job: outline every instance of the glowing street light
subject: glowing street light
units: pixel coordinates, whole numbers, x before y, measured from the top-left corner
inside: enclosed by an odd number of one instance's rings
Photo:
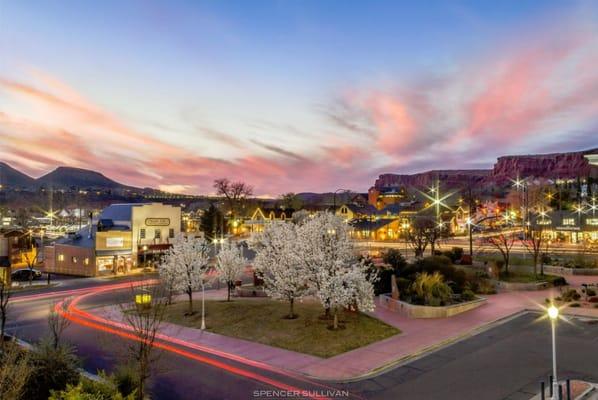
[[[552,340],[552,357],[553,379],[553,388],[552,392],[553,394],[552,399],[557,400],[559,387],[558,386],[557,372],[556,355],[556,337],[555,333],[556,327],[556,322],[559,317],[559,310],[556,306],[552,305],[547,309],[547,314],[551,322]]]

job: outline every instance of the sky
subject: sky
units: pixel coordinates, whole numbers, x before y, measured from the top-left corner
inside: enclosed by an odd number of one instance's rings
[[[213,194],[212,180],[223,177],[248,182],[258,195],[276,196],[291,191],[367,190],[380,173],[410,173],[436,169],[490,168],[501,155],[572,151],[598,147],[598,1],[338,1],[331,0],[189,1],[31,1],[0,1],[0,160],[36,178],[61,165],[97,170],[124,184],[195,194]]]

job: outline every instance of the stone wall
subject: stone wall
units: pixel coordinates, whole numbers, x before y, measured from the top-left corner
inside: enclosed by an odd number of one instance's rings
[[[486,298],[479,298],[472,301],[449,305],[450,306],[437,306],[439,307],[430,306],[414,305],[409,303],[394,299],[390,295],[384,294],[386,295],[380,295],[380,305],[383,307],[411,318],[447,318],[476,308],[482,305],[486,302]]]

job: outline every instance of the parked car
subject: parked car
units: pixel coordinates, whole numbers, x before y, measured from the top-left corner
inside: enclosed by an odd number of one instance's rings
[[[18,269],[12,272],[11,275],[11,280],[16,281],[29,281],[30,279],[30,275],[32,280],[40,279],[42,275],[41,271],[34,269],[31,270],[27,268],[22,268],[24,269]]]

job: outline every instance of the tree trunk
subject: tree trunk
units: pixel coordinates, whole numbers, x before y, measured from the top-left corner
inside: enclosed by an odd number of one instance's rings
[[[227,301],[230,301],[231,293],[231,282],[227,282]]]
[[[534,271],[534,275],[536,278],[537,274],[537,269],[538,259],[538,255],[536,254],[534,254],[534,260],[533,258],[534,267],[533,265]]]
[[[187,292],[189,300],[188,314],[191,315],[193,312],[193,307],[192,290],[190,289],[189,288]]]
[[[544,257],[542,257],[544,256],[540,257],[540,272],[543,277],[544,275],[544,265],[543,261]]]
[[[293,319],[294,317],[294,298],[292,298],[291,297],[290,302],[289,319]]]
[[[338,329],[338,318],[336,310],[334,313],[333,322],[333,329],[336,330]]]

